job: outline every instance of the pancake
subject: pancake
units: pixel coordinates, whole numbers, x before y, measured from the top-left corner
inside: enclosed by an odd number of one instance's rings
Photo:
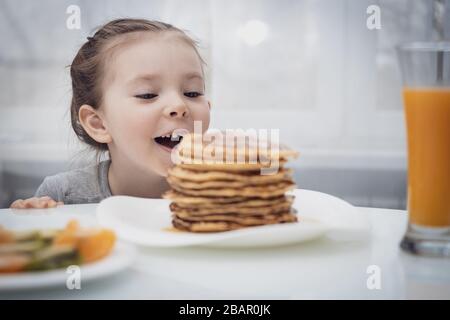
[[[264,186],[249,186],[241,188],[228,188],[206,189],[190,189],[181,187],[177,185],[170,185],[173,189],[181,193],[194,196],[215,197],[247,197],[270,198],[282,195],[286,192],[293,189],[296,185],[292,182],[283,182]]]
[[[168,173],[169,177],[190,181],[196,182],[225,181],[242,181],[249,182],[249,184],[261,184],[277,182],[289,178],[292,173],[292,169],[281,168],[276,174],[270,175],[256,175],[252,172],[239,172],[239,173],[219,171],[195,171],[189,170],[179,166],[174,166],[176,167],[170,168]]]
[[[218,215],[198,216],[194,216],[175,214],[174,217],[181,220],[188,222],[230,222],[237,223],[243,225],[259,225],[278,222],[281,218],[286,219],[288,214],[290,215],[289,211],[284,210],[278,214],[265,215],[259,216],[250,216],[252,215],[243,216],[232,214]],[[296,217],[295,214],[291,216]]]
[[[263,220],[253,221],[248,220],[246,224],[230,221],[188,221],[180,218],[176,216],[173,217],[173,224],[175,228],[191,232],[218,232],[229,231],[251,226],[256,226],[272,224],[292,222],[296,222],[297,218],[295,214],[289,213],[284,213],[286,214],[279,215],[269,221],[268,220],[264,221]]]
[[[248,198],[238,196],[225,198],[221,197],[207,197],[193,196],[179,192],[175,190],[170,190],[165,193],[163,197],[167,199],[173,200],[175,202],[180,205],[185,204],[192,206],[208,204],[218,204],[235,203],[244,201]]]
[[[285,166],[286,160],[281,160],[277,162],[273,161],[268,164],[264,163],[210,163],[206,162],[192,163],[188,160],[181,159],[181,163],[177,165],[184,169],[192,170],[197,171],[212,171],[235,172],[239,172],[252,171],[257,173],[263,170],[269,171],[273,174],[277,173],[280,167]]]
[[[184,136],[180,144],[176,148],[176,163],[174,167],[168,170],[167,180],[171,188],[163,197],[171,200],[170,207],[173,226],[177,229],[192,232],[220,232],[261,225],[297,222],[296,212],[292,207],[294,197],[285,193],[294,188],[295,184],[292,178],[292,170],[284,167],[288,160],[298,156],[299,153],[280,144],[261,143],[257,145],[251,138],[242,140],[243,144],[238,145],[234,143],[230,145],[214,139],[210,141],[203,136],[191,135]]]
[[[226,200],[237,198],[228,198],[196,197],[179,194],[175,191],[170,191],[170,194],[166,194],[165,197],[169,199],[171,193],[176,196],[170,198],[174,200],[173,204],[180,208],[186,208],[191,210],[206,209],[224,208],[224,210],[233,210],[233,208],[248,207],[271,207],[279,204],[286,203],[292,204],[294,200],[294,196],[288,196],[284,195],[273,198],[264,199],[258,198],[241,198],[237,201],[227,202],[223,202]]]
[[[205,161],[212,160],[220,160],[224,162],[227,160],[245,160],[247,162],[254,160],[263,162],[265,160],[298,158],[299,153],[283,144],[254,136],[245,136],[245,134],[238,134],[232,139],[227,139],[226,132],[222,132],[222,137],[216,140],[213,134],[205,133],[202,135],[191,133],[183,136],[183,140],[177,147],[177,151],[179,156],[186,159],[200,158]]]
[[[260,181],[257,179],[252,179],[236,181],[226,181],[214,180],[201,182],[197,181],[192,182],[192,181],[181,179],[171,176],[167,178],[168,183],[172,186],[187,189],[197,190],[206,189],[231,188],[239,189],[241,188],[255,186],[264,186],[268,184]],[[292,183],[292,179],[288,178],[278,180],[274,180],[271,184],[278,183]],[[259,177],[267,177],[265,176],[256,176]]]
[[[185,208],[181,207],[176,203],[170,204],[170,208],[172,212],[184,217],[189,216],[203,216],[223,214],[251,215],[267,215],[287,211],[291,208],[291,203],[287,201],[270,206],[261,206],[257,207],[245,206],[246,202],[242,202],[241,205],[227,205],[205,208],[206,207],[189,208]]]

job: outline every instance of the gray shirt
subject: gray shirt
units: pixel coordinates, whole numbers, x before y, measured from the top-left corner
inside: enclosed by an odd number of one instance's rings
[[[52,176],[46,177],[35,193],[35,197],[49,196],[56,201],[61,201],[67,204],[96,203],[112,195],[109,187],[108,178],[108,172],[110,164],[110,160],[105,160],[96,165],[70,171],[57,174]]]

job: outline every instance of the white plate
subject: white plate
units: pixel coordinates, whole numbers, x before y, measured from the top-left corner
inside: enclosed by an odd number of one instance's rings
[[[131,265],[136,255],[135,247],[128,244],[118,242],[110,255],[98,261],[80,266],[80,273],[81,289],[85,282],[105,277],[116,273],[123,270]],[[67,272],[67,268],[49,271],[33,272],[0,275],[0,291],[33,289],[37,288],[52,287],[66,288],[66,283],[69,277],[72,273]],[[89,226],[96,225],[96,221],[93,217],[87,216],[62,214],[52,215],[44,215],[40,214],[32,215],[24,215],[9,214],[2,216],[1,225],[7,228],[17,230],[24,230],[50,228],[63,228],[68,221],[72,219],[77,219],[82,226]]]
[[[97,208],[97,217],[100,225],[113,229],[121,239],[140,245],[155,247],[175,247],[199,245],[213,247],[259,247],[284,245],[307,241],[318,238],[326,234],[336,239],[350,240],[367,234],[369,229],[367,221],[357,211],[353,206],[342,200],[323,193],[297,189],[293,193],[296,197],[293,207],[298,210],[299,223],[291,223],[253,227],[225,232],[203,234],[171,231],[171,214],[169,208],[170,201],[162,199],[150,199],[121,196],[111,197],[102,201]]]

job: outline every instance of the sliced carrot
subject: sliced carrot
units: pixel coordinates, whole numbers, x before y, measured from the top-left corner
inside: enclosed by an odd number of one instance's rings
[[[105,229],[81,229],[77,221],[73,220],[67,224],[65,229],[54,238],[53,245],[71,245],[76,247],[79,252],[83,262],[91,262],[102,258],[110,253],[115,243],[116,237],[113,231]]]
[[[102,229],[97,232],[88,236],[81,238],[77,246],[81,255],[83,262],[90,262],[95,261],[104,257],[108,255],[111,251],[115,243],[116,237],[114,232],[106,229]]]
[[[18,272],[24,270],[27,265],[30,261],[30,257],[26,255],[22,254],[9,254],[5,255],[1,255],[0,258],[0,273],[11,273]]]
[[[79,222],[76,220],[70,220],[67,224],[64,230],[68,232],[75,232],[79,230],[80,228]]]
[[[4,228],[0,225],[0,244],[6,243],[10,243],[14,241],[14,233]]]
[[[72,220],[70,221],[69,221],[65,228],[55,237],[53,241],[53,245],[71,245],[76,246],[79,240],[77,234],[80,228],[79,224],[76,220]]]

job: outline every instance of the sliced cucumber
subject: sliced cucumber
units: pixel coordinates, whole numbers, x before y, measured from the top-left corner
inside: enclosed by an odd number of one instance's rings
[[[48,248],[43,249],[36,253],[29,264],[27,265],[26,270],[32,271],[43,270],[47,270],[59,268],[63,268],[72,265],[79,265],[83,262],[78,252],[75,247],[71,246],[53,246]]]
[[[14,241],[17,242],[30,241],[35,240],[39,240],[40,238],[40,236],[39,231],[35,230],[31,230],[29,231],[14,231]]]
[[[37,251],[41,249],[46,245],[45,241],[39,240],[34,240],[32,241],[21,242],[17,242],[2,244],[0,246],[0,254],[25,253],[27,253],[32,254]]]

